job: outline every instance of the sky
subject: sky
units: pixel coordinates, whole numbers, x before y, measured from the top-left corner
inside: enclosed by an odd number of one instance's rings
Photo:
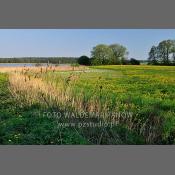
[[[82,55],[90,56],[92,48],[98,44],[111,44],[116,43],[124,45],[128,49],[129,53],[129,58],[144,59],[148,59],[148,53],[150,49],[153,45],[158,45],[159,42],[166,39],[175,39],[175,29],[0,29],[0,57],[28,57],[32,56],[39,57],[51,57],[58,56],[60,57],[65,56],[78,57]]]

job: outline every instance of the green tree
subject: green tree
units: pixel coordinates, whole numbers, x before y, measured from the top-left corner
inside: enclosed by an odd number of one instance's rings
[[[172,64],[175,65],[175,41],[174,39],[174,43],[172,47]]]
[[[82,55],[84,56],[79,57],[78,60],[78,64],[83,65],[90,65],[90,58],[86,56]]]
[[[154,65],[158,64],[158,59],[157,61],[158,57],[157,59],[158,52],[156,51],[158,51],[156,46],[152,46],[152,47],[149,53],[149,57],[148,60],[149,64],[153,64]]]
[[[160,42],[158,46],[159,55],[159,59],[162,64],[165,65],[169,65],[171,62],[171,58],[169,57],[173,54],[175,46],[175,41],[173,40],[165,40],[161,42]]]
[[[160,42],[156,48],[156,46],[152,46],[152,47],[149,53],[149,56],[148,60],[150,64],[156,64],[169,65],[174,64],[175,60],[175,40],[164,40]]]
[[[125,62],[123,61],[125,61],[128,54],[127,48],[119,44],[113,44],[109,46],[112,50],[114,54],[114,57],[113,64],[120,64]]]
[[[133,65],[140,65],[140,61],[136,59],[132,58],[130,60],[130,64]]]
[[[97,65],[113,64],[114,56],[113,50],[107,45],[103,44],[98,44],[100,45],[95,46],[92,51],[91,53],[92,55],[92,64]]]

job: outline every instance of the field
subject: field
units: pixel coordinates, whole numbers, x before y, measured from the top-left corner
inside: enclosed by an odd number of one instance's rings
[[[175,144],[175,67],[171,66],[150,66],[142,65],[140,66],[105,66],[83,67],[51,68],[53,67],[32,69],[24,68],[16,69],[1,68],[0,81],[0,95],[1,99],[0,104],[0,144]]]

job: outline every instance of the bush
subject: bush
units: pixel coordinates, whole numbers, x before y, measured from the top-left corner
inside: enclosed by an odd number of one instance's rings
[[[140,65],[140,61],[133,58],[130,59],[130,64],[133,65]]]
[[[90,65],[90,58],[86,56],[82,56],[78,58],[78,64],[83,65]]]

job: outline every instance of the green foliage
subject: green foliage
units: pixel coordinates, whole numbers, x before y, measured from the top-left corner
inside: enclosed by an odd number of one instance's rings
[[[114,44],[107,46],[109,45],[102,44],[98,44],[100,45],[95,46],[92,51],[91,53],[92,55],[92,64],[95,65],[103,65],[120,64],[125,64],[127,63],[126,58],[128,53],[126,48],[123,46],[118,44]]]
[[[82,56],[78,58],[78,64],[83,65],[90,65],[90,58],[86,56]]]
[[[130,59],[130,64],[133,65],[140,65],[140,61],[137,60],[133,58]]]
[[[158,65],[158,64],[161,65],[175,65],[174,63],[175,57],[175,40],[164,40],[159,43],[157,47],[156,46],[152,46],[152,47],[149,53],[149,59],[148,57],[149,64]]]
[[[127,48],[119,44],[113,44],[109,46],[113,51],[114,55],[114,57],[113,64],[125,64],[125,61],[128,54],[127,49]]]
[[[92,59],[93,57],[92,64],[95,65],[101,65],[112,64],[112,60],[114,59],[114,54],[112,50],[109,46],[102,44],[100,44],[95,47],[93,49],[91,53],[92,53]]]
[[[22,57],[18,58],[0,58],[0,63],[41,63],[39,64],[44,63],[49,63],[47,62],[54,64],[70,64],[75,63],[77,62],[77,58],[75,57]]]

